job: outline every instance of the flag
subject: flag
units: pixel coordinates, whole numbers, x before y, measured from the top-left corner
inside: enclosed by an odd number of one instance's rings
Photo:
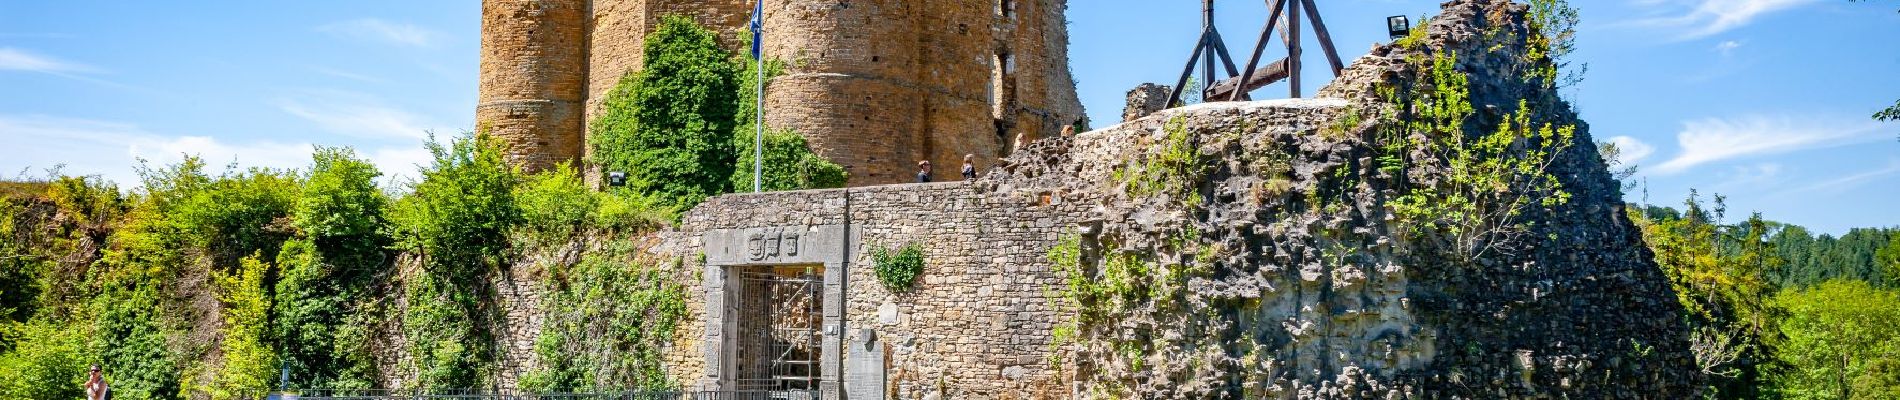
[[[763,28],[762,24],[763,14],[763,0],[757,0],[751,18],[749,27],[752,35],[751,52],[752,57],[756,60],[762,59],[762,40]]]

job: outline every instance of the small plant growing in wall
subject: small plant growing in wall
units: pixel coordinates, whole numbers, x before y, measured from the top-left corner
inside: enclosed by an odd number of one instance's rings
[[[911,242],[895,250],[884,247],[877,247],[872,250],[872,256],[876,272],[878,278],[888,290],[895,292],[907,291],[913,288],[922,271],[924,258],[921,246]]]

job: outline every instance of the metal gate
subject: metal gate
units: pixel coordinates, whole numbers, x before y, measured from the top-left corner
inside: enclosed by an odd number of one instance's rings
[[[822,301],[822,273],[815,267],[779,267],[741,272],[741,286],[737,293],[740,298],[737,317],[736,390],[818,390],[820,380]]]

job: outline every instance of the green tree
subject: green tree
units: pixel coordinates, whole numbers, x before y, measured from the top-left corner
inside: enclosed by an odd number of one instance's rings
[[[1691,333],[1691,347],[1699,367],[1710,376],[1710,393],[1719,398],[1760,398],[1768,376],[1775,370],[1774,353],[1780,334],[1776,326],[1783,312],[1772,299],[1779,287],[1773,279],[1782,264],[1767,239],[1769,223],[1756,214],[1740,225],[1726,226],[1720,224],[1726,209],[1722,196],[1717,196],[1712,209],[1706,208],[1693,190],[1678,218],[1651,219],[1648,215],[1632,212],[1631,217],[1644,232],[1644,239],[1688,314],[1685,319]]]
[[[277,376],[278,358],[276,350],[268,343],[270,299],[264,277],[270,273],[271,265],[253,256],[244,258],[235,272],[217,276],[218,298],[224,304],[221,349],[223,360],[210,389],[212,399],[241,399],[252,392],[269,389]]]
[[[628,175],[628,189],[655,197],[665,206],[687,209],[708,197],[728,192],[736,159],[732,138],[737,102],[739,66],[731,60],[732,55],[718,45],[716,35],[685,17],[663,16],[659,27],[644,39],[643,70],[624,78],[607,96],[601,116],[592,121],[590,144],[594,151],[594,162],[607,171],[625,171]]]
[[[1900,292],[1880,290],[1860,281],[1838,280],[1826,282],[1806,290],[1782,292],[1777,299],[1788,308],[1789,315],[1781,325],[1788,342],[1780,350],[1780,357],[1791,367],[1778,380],[1778,390],[1791,399],[1891,399],[1900,394],[1900,367],[1896,363],[1900,358]]]
[[[15,399],[73,399],[83,396],[81,388],[87,373],[89,359],[85,355],[85,331],[42,319],[23,324],[9,324],[4,326],[5,336],[13,339],[10,348],[0,354],[0,398]]]
[[[1552,76],[1554,83],[1560,88],[1573,86],[1581,82],[1588,69],[1588,64],[1573,64],[1568,58],[1575,50],[1576,27],[1580,22],[1580,12],[1565,0],[1527,0],[1531,10],[1531,26],[1540,33],[1535,40],[1541,40],[1555,66],[1555,71],[1561,71],[1562,76]]]
[[[504,261],[510,244],[508,234],[521,217],[512,195],[521,178],[518,171],[504,160],[501,143],[483,133],[454,139],[447,148],[432,140],[428,145],[434,159],[411,194],[397,202],[391,218],[397,229],[397,244],[421,256],[422,271],[405,279],[403,291],[408,301],[403,318],[404,333],[419,372],[415,386],[428,389],[476,387],[495,359],[493,339],[487,335],[487,325],[495,316],[486,280]]]
[[[1890,289],[1900,289],[1900,234],[1895,234],[1886,245],[1877,252],[1875,259],[1876,266],[1884,272],[1885,280],[1885,286]]]
[[[387,199],[373,181],[382,174],[368,161],[358,158],[350,148],[319,148],[314,153],[312,166],[299,193],[291,218],[298,237],[285,243],[275,262],[282,274],[275,287],[273,335],[284,359],[284,365],[292,370],[292,383],[300,387],[368,387],[374,368],[365,351],[340,332],[350,329],[350,318],[369,289],[375,274],[387,267],[389,239],[385,234]]]

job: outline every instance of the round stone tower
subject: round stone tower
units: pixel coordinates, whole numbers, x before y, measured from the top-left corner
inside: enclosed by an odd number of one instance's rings
[[[583,149],[583,105],[586,99],[588,0],[484,0],[481,42],[480,82],[476,115],[478,129],[504,141],[510,161],[530,171],[545,169],[564,161],[578,161]]]
[[[766,96],[766,120],[772,127],[793,129],[805,135],[816,152],[850,169],[852,185],[911,182],[917,161],[928,160],[937,166],[937,180],[952,180],[964,154],[974,154],[981,169],[1012,150],[1017,136],[1033,139],[1055,134],[1065,125],[1081,122],[1083,114],[1068,71],[1065,0],[962,0],[923,2],[900,0],[767,0],[765,55],[787,62],[787,73],[773,80]]]

